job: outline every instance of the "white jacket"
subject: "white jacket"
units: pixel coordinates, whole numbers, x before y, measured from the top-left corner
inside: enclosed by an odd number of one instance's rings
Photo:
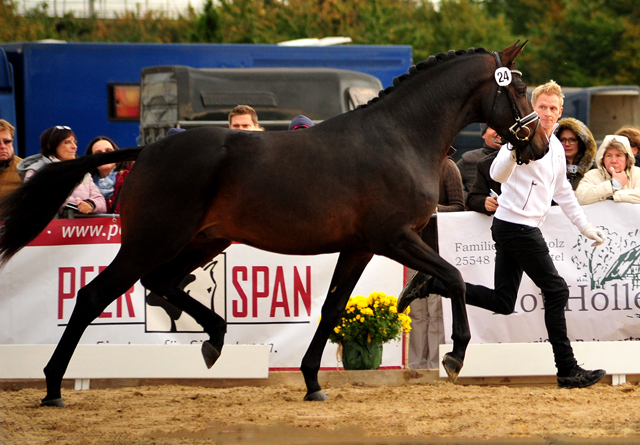
[[[496,181],[502,183],[501,194],[498,199],[499,206],[495,214],[496,218],[505,221],[535,227],[540,226],[549,212],[552,199],[560,206],[563,212],[579,230],[584,228],[588,222],[583,210],[580,206],[566,176],[566,160],[563,146],[555,135],[552,135],[549,142],[549,152],[542,158],[525,165],[516,165],[515,152],[510,150],[510,144],[503,146],[500,150],[490,169],[490,175]]]

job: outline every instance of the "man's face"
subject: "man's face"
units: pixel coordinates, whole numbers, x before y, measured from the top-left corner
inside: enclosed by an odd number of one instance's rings
[[[8,130],[0,130],[0,162],[3,162],[9,160],[14,156],[13,139],[11,135]]]
[[[538,114],[541,121],[541,125],[545,130],[548,136],[550,136],[554,126],[561,115],[563,109],[560,104],[560,97],[551,94],[541,93],[538,97],[536,103],[532,105],[534,109]]]
[[[229,128],[237,130],[252,131],[258,131],[260,130],[259,126],[254,124],[250,114],[243,114],[241,115],[236,115],[232,117],[229,126]]]
[[[490,127],[488,127],[484,134],[482,136],[487,146],[494,149],[497,149],[501,147],[500,143],[496,141],[499,137],[496,131]]]

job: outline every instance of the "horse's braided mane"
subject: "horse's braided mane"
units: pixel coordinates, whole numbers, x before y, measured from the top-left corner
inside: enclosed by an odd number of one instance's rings
[[[462,50],[454,51],[452,50],[447,53],[441,53],[435,56],[430,56],[424,61],[410,67],[408,73],[405,73],[393,79],[393,85],[386,88],[380,91],[377,97],[373,98],[365,104],[359,106],[358,108],[364,108],[377,102],[382,98],[392,92],[395,88],[406,80],[414,77],[421,72],[431,67],[460,56],[476,54],[485,54],[489,52],[484,48],[471,48],[466,51]]]

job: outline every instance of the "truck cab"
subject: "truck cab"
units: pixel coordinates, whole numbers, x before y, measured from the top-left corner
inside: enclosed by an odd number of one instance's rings
[[[238,104],[249,105],[257,111],[260,125],[268,131],[287,130],[289,123],[295,116],[303,114],[316,123],[353,109],[375,97],[382,88],[379,78],[361,72],[329,68],[193,68],[185,66],[157,66],[141,69],[140,109],[140,144],[148,144],[165,136],[168,130],[175,127],[187,129],[204,125],[228,126],[228,113]]]

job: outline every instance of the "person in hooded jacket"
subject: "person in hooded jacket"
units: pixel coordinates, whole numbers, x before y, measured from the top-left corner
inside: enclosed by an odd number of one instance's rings
[[[77,140],[74,132],[68,126],[55,126],[44,131],[40,137],[41,149],[40,153],[23,159],[18,165],[18,173],[25,183],[40,169],[50,163],[71,160],[77,158]],[[107,211],[106,201],[94,183],[90,173],[87,173],[80,184],[75,188],[60,210],[62,212],[65,207],[77,208],[78,212],[85,214],[94,213],[103,213]]]
[[[609,199],[619,202],[640,203],[640,168],[635,166],[635,159],[627,137],[619,135],[607,135],[604,139],[597,152],[596,157],[597,168],[587,172],[577,188],[576,194],[581,206]]]
[[[558,125],[554,132],[556,136],[562,144],[565,152],[567,171],[567,177],[574,191],[575,191],[584,175],[593,167],[597,149],[595,140],[591,132],[585,124],[579,120],[574,118],[569,117],[558,120]]]

